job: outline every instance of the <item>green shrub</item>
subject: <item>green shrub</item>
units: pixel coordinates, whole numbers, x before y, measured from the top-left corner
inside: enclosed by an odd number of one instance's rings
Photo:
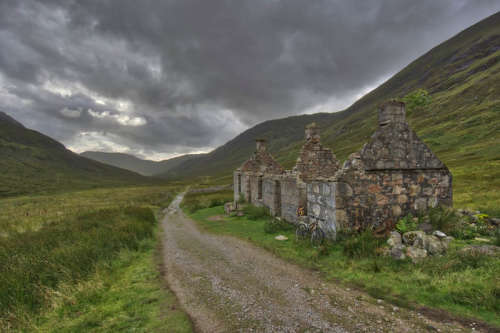
[[[259,207],[251,205],[246,205],[243,209],[243,211],[246,217],[251,220],[256,220],[268,218],[270,215],[269,209],[266,207]]]
[[[450,235],[458,239],[466,240],[471,239],[473,239],[477,235],[475,226],[471,223],[465,218],[461,218],[449,232]]]
[[[459,218],[456,213],[452,208],[443,207],[439,207],[432,208],[428,211],[429,220],[434,229],[442,231],[446,233],[450,233],[453,229],[459,226]]]
[[[273,218],[275,219],[270,219],[265,223],[264,228],[264,232],[270,234],[272,234],[284,231],[289,231],[294,229],[293,225],[281,219],[279,219]]]
[[[377,253],[376,249],[380,247],[385,241],[386,239],[376,238],[370,230],[366,230],[360,234],[351,236],[343,241],[343,252],[347,257],[352,258],[374,257]]]
[[[396,225],[396,229],[401,233],[403,234],[410,231],[414,231],[417,230],[417,223],[412,215],[413,214],[408,214],[407,216],[398,221]]]
[[[415,110],[422,110],[426,107],[430,105],[432,101],[431,97],[425,89],[418,89],[413,91],[408,94],[402,99],[405,103],[408,114]]]

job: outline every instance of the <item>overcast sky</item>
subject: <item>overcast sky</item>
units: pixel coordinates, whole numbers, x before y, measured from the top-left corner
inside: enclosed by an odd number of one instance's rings
[[[208,151],[232,138],[247,128],[265,120],[303,113],[340,111],[387,79],[426,51],[480,20],[500,10],[500,0],[382,0],[378,1],[274,0],[36,0],[0,0],[0,108],[27,126],[57,139],[76,152],[91,150],[125,152],[152,159],[162,159],[185,153]]]

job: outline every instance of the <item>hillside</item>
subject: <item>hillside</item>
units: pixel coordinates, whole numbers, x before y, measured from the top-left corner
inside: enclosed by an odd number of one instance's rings
[[[211,176],[230,183],[230,172],[242,163],[254,151],[254,138],[265,138],[269,140],[269,149],[284,167],[292,167],[302,144],[304,126],[314,120],[321,126],[323,143],[334,151],[339,159],[343,160],[351,153],[359,150],[375,130],[377,105],[390,98],[400,98],[417,89],[427,89],[433,100],[424,110],[411,111],[407,116],[409,123],[423,140],[452,171],[454,178],[454,195],[456,207],[467,206],[499,211],[500,197],[500,98],[500,13],[496,13],[439,45],[417,59],[387,81],[342,112],[298,116],[264,122],[242,133],[232,140],[208,154],[181,164],[164,176],[172,178],[191,178],[199,176]]]
[[[60,143],[36,131],[27,128],[6,114],[0,111],[0,197],[37,193],[45,193],[58,191],[110,186],[138,184],[151,184],[152,180],[132,172],[103,164],[80,156],[68,150]]]
[[[191,159],[198,155],[185,155],[165,160],[159,161],[145,160],[129,154],[119,153],[112,153],[92,151],[87,151],[80,154],[81,156],[103,163],[125,169],[138,173],[145,176],[152,176],[168,172],[170,169],[174,168],[180,164]]]

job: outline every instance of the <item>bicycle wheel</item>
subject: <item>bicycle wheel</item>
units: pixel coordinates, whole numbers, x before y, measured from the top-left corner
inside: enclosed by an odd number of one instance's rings
[[[322,229],[318,227],[312,232],[311,237],[311,244],[314,246],[320,245],[323,243],[325,236],[324,232],[321,230]]]
[[[306,238],[308,233],[308,227],[306,224],[302,223],[300,223],[297,228],[296,231],[296,238],[301,240]]]

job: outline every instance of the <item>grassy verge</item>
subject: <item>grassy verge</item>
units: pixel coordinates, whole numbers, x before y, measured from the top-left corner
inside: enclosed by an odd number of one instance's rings
[[[235,236],[252,242],[287,260],[322,272],[327,279],[336,280],[362,288],[375,297],[384,299],[402,306],[422,305],[446,310],[456,315],[477,318],[499,327],[500,323],[498,316],[500,309],[500,257],[481,257],[463,254],[457,250],[466,243],[462,241],[453,242],[446,256],[430,257],[418,264],[414,264],[408,261],[395,261],[389,258],[375,255],[365,257],[356,255],[355,244],[358,240],[347,238],[333,244],[313,248],[308,241],[296,241],[293,228],[268,228],[268,218],[252,220],[246,217],[230,217],[217,221],[207,219],[211,216],[223,214],[223,207],[213,207],[198,210],[190,215],[204,230]],[[286,241],[278,241],[273,238],[279,234],[286,235],[290,239]]]
[[[192,332],[191,319],[182,311],[174,295],[162,286],[161,276],[155,266],[154,254],[156,246],[155,240],[149,239],[141,242],[138,251],[124,250],[119,253],[116,259],[108,266],[100,267],[90,279],[77,286],[76,291],[59,298],[60,304],[53,310],[40,317],[36,326],[37,331],[47,332],[51,331],[66,332],[108,332],[123,331],[146,332]]]
[[[65,331],[69,332],[98,331],[118,331],[122,330],[184,332],[192,331],[189,319],[180,309],[173,294],[163,286],[154,259],[154,251],[157,246],[156,232],[158,225],[154,213],[158,208],[167,206],[178,189],[170,187],[154,187],[150,188],[126,188],[84,191],[76,193],[49,196],[16,198],[0,201],[0,205],[6,213],[2,218],[0,242],[0,323],[0,331]]]
[[[190,212],[194,212],[200,209],[224,205],[224,203],[232,201],[234,194],[232,188],[227,190],[219,191],[214,191],[213,193],[193,192],[188,192],[185,196],[181,204],[181,208]]]

